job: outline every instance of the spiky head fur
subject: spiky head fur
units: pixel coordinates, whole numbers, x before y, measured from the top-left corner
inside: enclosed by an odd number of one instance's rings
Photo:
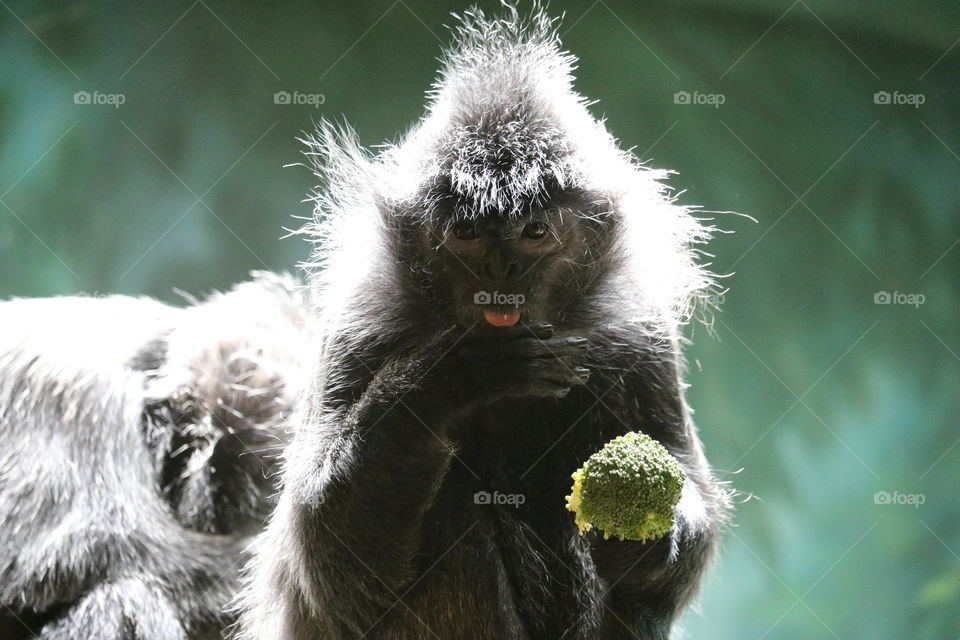
[[[316,214],[305,230],[317,245],[308,267],[328,326],[361,338],[368,329],[363,318],[379,317],[378,328],[402,332],[413,321],[405,315],[417,298],[427,309],[433,303],[426,287],[418,286],[417,274],[430,266],[408,259],[403,242],[425,225],[496,216],[510,219],[549,200],[555,192],[577,193],[587,205],[577,213],[603,225],[612,243],[603,255],[585,256],[603,281],[589,280],[591,303],[613,322],[640,322],[673,339],[714,280],[698,262],[699,248],[714,230],[695,217],[691,208],[677,204],[664,182],[669,172],[649,168],[620,146],[602,121],[590,114],[588,101],[572,88],[576,57],[562,50],[554,21],[538,6],[526,17],[512,8],[504,18],[489,18],[476,8],[461,15],[423,117],[396,143],[385,146],[376,156],[361,147],[351,128],[322,122],[315,133],[305,138],[311,165],[324,184],[312,194]],[[377,314],[355,312],[377,309]]]

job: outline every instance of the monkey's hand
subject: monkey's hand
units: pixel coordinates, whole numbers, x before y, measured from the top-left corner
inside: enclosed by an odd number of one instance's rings
[[[426,349],[435,359],[435,364],[430,370],[430,381],[421,388],[434,390],[448,402],[453,399],[465,410],[510,397],[534,396],[562,398],[574,387],[586,384],[590,374],[589,370],[579,365],[587,354],[588,340],[580,336],[555,337],[553,325],[544,324],[466,330],[448,330]]]

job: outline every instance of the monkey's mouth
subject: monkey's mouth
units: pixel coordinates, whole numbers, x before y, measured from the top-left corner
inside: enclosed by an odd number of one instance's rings
[[[515,325],[520,321],[522,311],[518,308],[507,308],[505,309],[487,308],[482,311],[485,322],[491,325],[498,327]]]

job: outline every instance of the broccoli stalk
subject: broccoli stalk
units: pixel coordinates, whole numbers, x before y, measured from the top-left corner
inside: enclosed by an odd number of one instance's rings
[[[593,527],[602,530],[605,540],[612,535],[622,539],[645,541],[663,536],[675,523],[674,511],[680,497],[685,475],[680,463],[658,442],[643,433],[632,432],[615,438],[594,454],[572,476],[574,482],[571,495],[567,496],[567,509],[575,513],[575,521],[582,535]]]

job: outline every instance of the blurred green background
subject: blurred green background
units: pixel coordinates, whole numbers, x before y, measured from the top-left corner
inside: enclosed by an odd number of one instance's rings
[[[684,617],[683,638],[760,638],[960,638],[960,428],[960,343],[957,278],[960,254],[960,3],[820,0],[646,2],[554,1],[566,46],[581,58],[578,85],[620,139],[655,166],[676,169],[682,202],[756,217],[716,216],[727,231],[712,246],[714,270],[733,274],[713,334],[691,326],[691,398],[711,461],[742,495],[723,553],[705,583],[700,610]],[[292,269],[307,253],[305,242],[280,237],[310,210],[299,201],[314,181],[299,162],[298,133],[320,117],[347,119],[369,145],[391,138],[419,116],[450,17],[464,3],[386,0],[362,3],[94,2],[4,2],[0,13],[0,297],[115,292],[179,300],[174,287],[198,294],[228,287],[254,269]],[[275,92],[286,92],[306,104],[276,104]]]

